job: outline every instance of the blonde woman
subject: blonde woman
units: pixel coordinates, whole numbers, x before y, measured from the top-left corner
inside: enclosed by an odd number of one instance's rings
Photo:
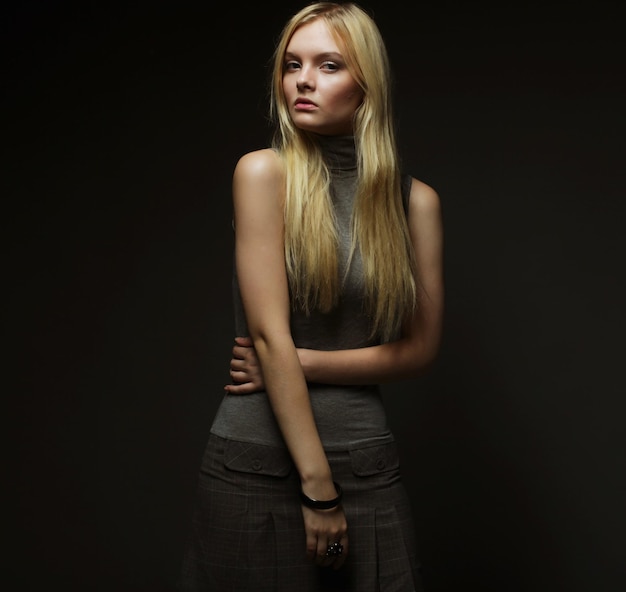
[[[271,109],[276,126],[272,147],[243,155],[234,170],[233,183],[236,270],[234,280],[236,345],[230,371],[233,379],[215,417],[201,468],[193,530],[183,567],[180,589],[221,591],[411,591],[421,589],[410,505],[402,482],[394,436],[388,426],[378,384],[419,374],[431,364],[439,347],[443,304],[442,239],[439,199],[434,189],[400,171],[392,119],[388,60],[381,34],[371,17],[356,4],[320,2],[306,6],[288,21],[277,44],[273,69]]]

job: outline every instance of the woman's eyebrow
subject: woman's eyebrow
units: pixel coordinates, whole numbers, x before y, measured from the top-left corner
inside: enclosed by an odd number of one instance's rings
[[[338,60],[343,60],[343,56],[337,52],[323,52],[313,56],[314,59],[319,60],[331,59]],[[285,59],[296,59],[299,57],[297,53],[289,52],[285,52]]]

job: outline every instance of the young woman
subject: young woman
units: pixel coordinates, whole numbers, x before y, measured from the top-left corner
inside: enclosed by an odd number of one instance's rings
[[[419,375],[433,360],[439,347],[443,303],[442,240],[439,199],[434,189],[400,171],[392,115],[387,54],[379,30],[368,14],[357,5],[320,2],[302,8],[285,26],[275,51],[271,108],[277,127],[272,147],[243,155],[233,171],[235,243],[234,292],[237,342],[231,367],[233,380],[213,422],[201,468],[193,532],[183,565],[181,590],[242,591],[410,591],[421,589],[410,505],[401,480],[397,449],[386,419],[378,383]]]

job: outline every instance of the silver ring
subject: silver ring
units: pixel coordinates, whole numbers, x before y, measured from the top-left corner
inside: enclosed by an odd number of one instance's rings
[[[344,547],[341,543],[337,542],[334,543],[330,544],[329,544],[327,548],[326,555],[328,557],[333,557],[340,556],[343,552]]]

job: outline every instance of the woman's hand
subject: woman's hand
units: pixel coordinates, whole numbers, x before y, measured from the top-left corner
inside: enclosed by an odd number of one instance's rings
[[[233,382],[223,388],[230,394],[245,395],[264,390],[265,386],[261,367],[254,347],[252,341],[249,337],[236,337],[232,352],[232,358],[230,364],[230,375]]]
[[[306,535],[306,555],[318,565],[327,567],[331,566],[335,569],[339,569],[347,559],[348,548],[347,522],[341,506],[328,510],[317,510],[302,506],[303,517]],[[341,554],[327,556],[328,546],[337,542],[344,546]]]

